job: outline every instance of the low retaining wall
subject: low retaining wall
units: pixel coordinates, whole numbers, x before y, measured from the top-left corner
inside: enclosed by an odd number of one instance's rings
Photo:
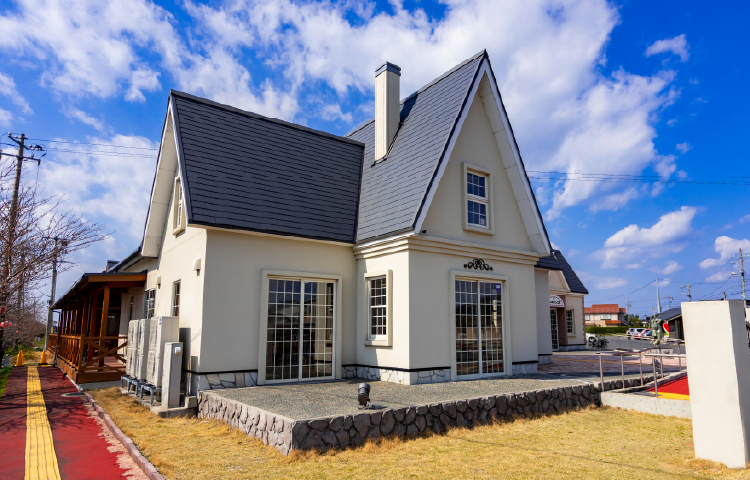
[[[198,418],[218,419],[275,448],[285,455],[296,449],[339,449],[361,445],[368,439],[377,439],[384,436],[416,436],[429,429],[438,433],[450,427],[467,427],[493,420],[509,419],[515,415],[522,417],[538,414],[551,414],[564,410],[600,403],[599,383],[483,397],[376,411],[368,410],[360,413],[305,420],[294,420],[225,398],[209,391],[203,391],[198,393]],[[606,389],[622,388],[622,380],[605,382]],[[625,380],[634,386],[636,381]]]
[[[641,387],[639,382],[632,388],[627,388],[610,392],[609,391],[601,393],[601,404],[607,406],[657,415],[677,417],[680,418],[692,418],[691,402],[687,400],[679,400],[663,398],[659,398],[634,394],[646,389],[648,387]],[[659,384],[666,383],[686,376],[685,372],[674,375],[671,375],[663,379],[659,380]]]

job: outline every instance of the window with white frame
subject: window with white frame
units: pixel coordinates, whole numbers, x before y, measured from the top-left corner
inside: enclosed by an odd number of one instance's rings
[[[387,318],[388,307],[387,280],[386,276],[368,278],[369,308],[369,338],[372,340],[387,338],[388,331]]]
[[[156,289],[152,289],[146,291],[144,295],[144,318],[148,319],[153,317],[154,313],[155,301],[155,295]]]
[[[488,196],[487,176],[474,172],[468,171],[466,175],[467,211],[467,222],[469,226],[484,228],[489,228],[489,219],[488,215],[489,205]]]
[[[571,335],[575,334],[574,321],[574,311],[571,309],[567,309],[566,312],[566,320],[567,334]]]
[[[173,283],[172,303],[171,312],[171,316],[179,316],[180,298],[180,293],[181,281],[179,280]]]
[[[585,316],[585,320],[588,321],[590,320],[591,315],[587,314]]]
[[[175,234],[178,233],[184,229],[184,215],[183,198],[180,178],[176,177],[174,185],[173,212],[173,230]]]
[[[601,320],[611,320],[611,314],[601,314],[600,317]]]

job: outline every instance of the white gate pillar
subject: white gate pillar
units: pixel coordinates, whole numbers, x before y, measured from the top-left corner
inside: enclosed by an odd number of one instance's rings
[[[750,459],[750,352],[745,321],[744,302],[740,300],[687,302],[681,304],[686,345],[688,377],[692,415],[695,456],[700,458],[723,463],[731,468],[744,468]]]

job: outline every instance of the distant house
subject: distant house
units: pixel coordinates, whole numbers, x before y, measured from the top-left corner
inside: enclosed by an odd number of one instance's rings
[[[664,311],[656,317],[664,320],[666,328],[669,334],[670,340],[677,339],[684,340],[684,333],[682,319],[681,307],[677,307]]]
[[[588,291],[560,251],[554,249],[550,256],[541,258],[537,264],[537,268],[549,269],[549,302],[552,349],[556,351],[562,351],[583,349],[586,345],[584,321],[584,298]],[[548,341],[542,341],[540,336],[539,345],[547,345]],[[547,334],[539,330],[538,335]],[[540,362],[542,357],[540,349]]]
[[[600,304],[584,308],[584,320],[586,326],[619,326],[625,324],[625,319],[626,309],[620,307],[616,304]]]

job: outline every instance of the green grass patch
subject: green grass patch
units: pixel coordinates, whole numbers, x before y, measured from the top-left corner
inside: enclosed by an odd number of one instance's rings
[[[633,327],[624,326],[620,327],[601,327],[591,326],[586,328],[586,333],[601,335],[623,334],[627,333],[628,329]]]
[[[2,397],[2,395],[6,386],[11,373],[11,367],[3,367],[5,368],[0,368],[0,397]]]

